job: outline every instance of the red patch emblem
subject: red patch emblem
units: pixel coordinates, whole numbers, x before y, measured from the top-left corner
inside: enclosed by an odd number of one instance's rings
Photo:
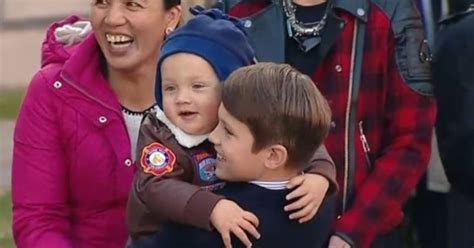
[[[174,153],[168,148],[159,143],[152,143],[144,148],[142,152],[141,160],[141,165],[146,173],[152,174],[156,176],[161,176],[173,171],[174,165],[176,161],[176,157]]]

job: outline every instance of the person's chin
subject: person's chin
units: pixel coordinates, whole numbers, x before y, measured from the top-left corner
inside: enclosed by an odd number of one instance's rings
[[[179,129],[186,133],[186,134],[195,136],[200,135],[201,135],[202,132],[199,127],[198,127],[194,125],[189,125],[188,123],[180,121],[178,121],[176,125]]]
[[[107,62],[110,67],[116,70],[127,71],[132,69],[136,67],[135,65],[135,61],[131,58],[127,59],[123,58],[112,57],[107,59]]]

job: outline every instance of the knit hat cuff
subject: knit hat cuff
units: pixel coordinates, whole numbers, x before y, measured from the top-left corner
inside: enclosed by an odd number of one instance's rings
[[[240,60],[237,54],[233,54],[229,49],[221,44],[209,39],[203,37],[193,36],[175,36],[167,42],[162,49],[159,63],[160,65],[165,58],[176,53],[191,53],[203,58],[213,67],[220,80],[225,80],[231,72],[249,63],[249,62]]]
[[[169,56],[179,53],[188,53],[196,55],[206,60],[211,65],[220,81],[224,81],[228,77],[230,73],[239,68],[250,63],[246,61],[241,61],[238,56],[234,54],[221,44],[209,39],[202,37],[185,35],[187,36],[175,36],[166,42],[162,48],[157,68],[157,80],[156,89],[157,99],[162,99],[161,86],[161,63]],[[162,101],[158,101],[157,103],[160,108],[162,108]]]

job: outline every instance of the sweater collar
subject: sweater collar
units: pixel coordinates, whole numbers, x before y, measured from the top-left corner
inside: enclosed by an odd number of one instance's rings
[[[251,181],[248,183],[254,184],[261,187],[271,190],[282,190],[287,189],[287,186],[289,181]]]

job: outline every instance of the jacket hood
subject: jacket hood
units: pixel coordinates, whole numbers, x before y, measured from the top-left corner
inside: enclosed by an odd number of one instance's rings
[[[73,52],[77,47],[77,43],[85,38],[91,32],[92,28],[90,22],[82,20],[77,16],[70,16],[63,20],[52,24],[48,29],[46,33],[46,37],[42,44],[41,67],[44,67],[50,64],[62,64],[67,61]]]

